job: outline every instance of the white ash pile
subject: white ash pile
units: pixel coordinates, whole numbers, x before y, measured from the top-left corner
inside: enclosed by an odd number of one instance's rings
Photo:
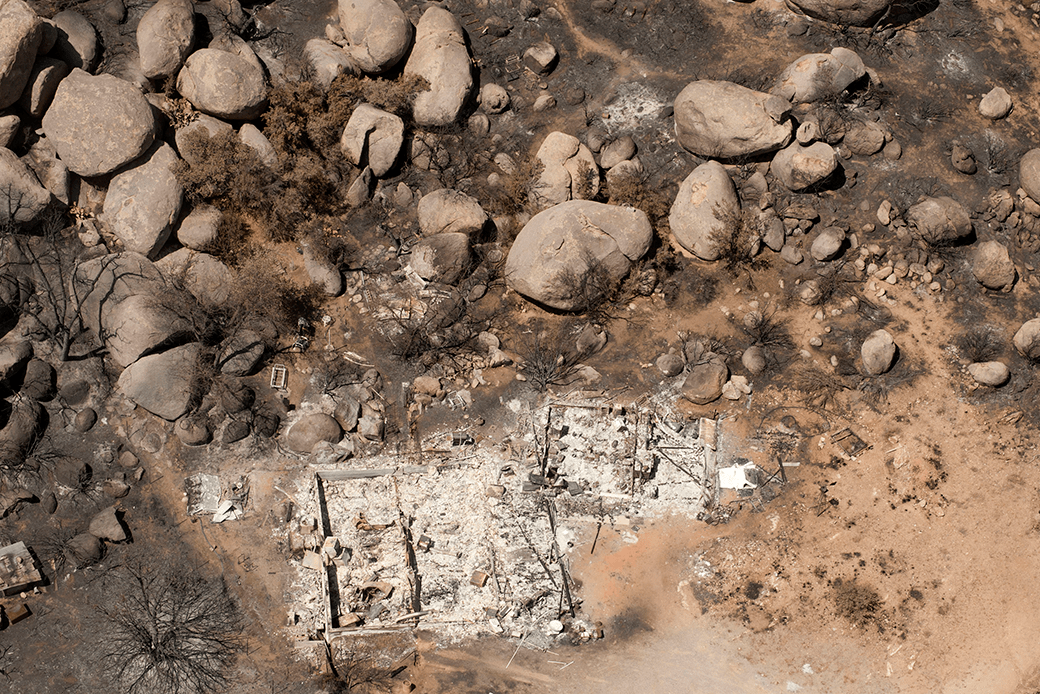
[[[524,470],[523,490],[530,492],[540,488],[555,493],[562,512],[567,516],[609,513],[656,515],[675,513],[696,517],[710,509],[716,500],[714,440],[715,423],[711,420],[700,420],[690,423],[661,415],[658,411],[640,407],[569,402],[549,404],[534,416],[535,440]]]
[[[326,636],[414,629],[431,630],[442,644],[491,633],[524,640],[529,647],[549,647],[555,638],[592,639],[598,632],[581,618],[581,598],[570,580],[567,551],[575,537],[574,528],[616,518],[679,513],[695,517],[710,509],[715,500],[714,421],[702,420],[683,427],[647,409],[571,402],[550,404],[519,419],[517,436],[499,447],[460,445],[447,450],[422,446],[423,454],[373,456],[318,470],[303,508],[302,541],[307,545],[298,567],[304,621]],[[324,615],[314,609],[315,599],[323,603]]]

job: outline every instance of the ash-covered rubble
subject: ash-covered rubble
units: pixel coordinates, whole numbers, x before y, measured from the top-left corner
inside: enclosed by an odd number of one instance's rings
[[[714,421],[699,419],[682,426],[641,407],[567,401],[520,413],[514,435],[498,444],[467,445],[468,437],[454,437],[461,445],[408,454],[373,456],[315,470],[309,481],[300,480],[301,529],[306,537],[295,589],[301,631],[330,638],[340,635],[418,629],[432,632],[441,644],[489,633],[523,640],[530,646],[548,646],[561,632],[579,641],[594,638],[600,633],[581,611],[581,597],[570,576],[569,554],[583,530],[625,519],[678,513],[696,517],[711,509],[715,498]]]

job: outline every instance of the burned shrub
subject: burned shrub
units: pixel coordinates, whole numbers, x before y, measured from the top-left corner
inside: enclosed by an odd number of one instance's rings
[[[833,598],[837,613],[857,627],[864,627],[872,621],[877,620],[877,615],[882,605],[879,593],[872,587],[854,580],[847,581],[840,579],[835,579],[833,586]]]
[[[1001,351],[1004,345],[1003,338],[999,330],[993,326],[987,325],[980,325],[972,328],[957,338],[956,347],[963,357],[972,362],[984,362],[993,360]]]

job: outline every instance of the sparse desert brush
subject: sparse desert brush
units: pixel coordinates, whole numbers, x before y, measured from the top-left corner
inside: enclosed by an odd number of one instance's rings
[[[570,321],[560,325],[548,326],[543,323],[535,323],[529,332],[519,337],[516,348],[523,361],[523,374],[529,383],[539,392],[545,392],[550,386],[567,384],[575,377],[579,359]]]
[[[848,385],[836,375],[827,373],[818,368],[810,366],[803,366],[795,369],[791,374],[789,383],[791,387],[803,394],[808,404],[826,410],[838,406],[838,396],[842,391],[851,389]]]
[[[263,317],[271,321],[281,333],[290,333],[294,331],[300,318],[310,321],[317,320],[326,298],[319,286],[312,284],[302,286],[286,277],[284,273],[278,272],[277,264],[272,252],[254,244],[243,252],[228,305],[244,315],[230,318],[231,328],[241,324],[243,319],[253,315]]]

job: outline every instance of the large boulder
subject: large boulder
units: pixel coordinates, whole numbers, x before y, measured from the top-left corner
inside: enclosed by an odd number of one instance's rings
[[[734,233],[739,226],[741,215],[741,206],[734,184],[722,165],[715,161],[709,161],[695,168],[681,184],[669,216],[669,223],[674,238],[681,246],[701,259],[710,261],[719,259],[719,244],[724,241],[723,235]]]
[[[369,166],[374,176],[380,178],[386,175],[396,162],[404,141],[404,123],[400,117],[377,108],[369,104],[361,104],[353,111],[340,139],[340,148],[349,161],[357,167]]]
[[[1013,343],[1015,347],[1023,356],[1032,361],[1040,360],[1040,318],[1035,318],[1024,323],[1016,333],[1013,338]]]
[[[938,246],[954,244],[970,236],[974,232],[969,210],[961,202],[949,197],[933,198],[929,197],[909,208],[906,217],[907,222],[914,226],[922,238],[931,245]]]
[[[60,82],[69,74],[69,67],[63,62],[54,58],[44,56],[37,59],[32,69],[24,91],[18,101],[18,105],[34,118],[42,117],[52,100]]]
[[[645,213],[635,208],[614,206],[590,201],[569,201],[555,206],[538,214],[527,223],[515,239],[505,263],[505,278],[509,287],[528,298],[556,309],[568,311],[583,309],[588,300],[596,298],[587,294],[619,280],[629,271],[632,263],[648,252],[653,236],[652,228]]]
[[[115,176],[110,183],[103,207],[104,221],[128,251],[136,252],[151,258],[155,257],[169,238],[180,211],[184,191],[175,174],[175,168],[179,159],[172,147],[163,142],[132,167]]]
[[[110,359],[120,366],[128,366],[144,355],[154,352],[162,346],[192,336],[192,323],[173,306],[169,296],[161,297],[150,294],[137,294],[126,298],[115,304],[105,312],[105,319],[102,325],[102,334]]]
[[[690,369],[682,388],[682,396],[697,405],[706,405],[716,400],[722,395],[723,389],[729,377],[729,371],[726,365],[716,360],[694,366]]]
[[[0,4],[0,27],[4,27],[0,34],[0,109],[8,107],[15,103],[25,88],[44,34],[41,20],[31,8],[22,0],[2,0]]]
[[[416,40],[405,67],[405,74],[424,77],[429,84],[429,89],[415,96],[413,108],[413,118],[419,126],[442,126],[455,122],[472,95],[474,84],[471,58],[466,44],[462,25],[452,13],[439,7],[430,7],[421,17],[416,27]]]
[[[972,263],[972,272],[978,282],[989,289],[999,290],[1011,287],[1016,279],[1016,268],[1010,257],[1008,249],[999,242],[990,240],[979,244],[975,251]]]
[[[80,307],[80,315],[88,329],[98,334],[108,317],[108,312],[127,297],[140,294],[162,294],[168,289],[160,271],[142,254],[126,252],[93,258],[79,264],[71,281],[74,295]]]
[[[54,98],[42,121],[43,128],[48,138],[54,145],[61,159],[71,171],[85,177],[99,176],[115,171],[141,156],[151,147],[156,137],[157,125],[152,108],[141,92],[128,82],[110,75],[94,76],[75,68],[59,85]]]
[[[195,39],[195,20],[193,3],[189,0],[159,0],[142,16],[138,24],[136,35],[141,68],[145,76],[150,79],[159,80],[175,76],[181,68],[194,45]]]
[[[112,506],[105,509],[96,514],[89,523],[88,530],[91,534],[100,539],[111,542],[121,542],[127,539],[126,533],[122,523],[118,516],[116,507]]]
[[[176,128],[174,134],[174,143],[181,157],[193,166],[206,164],[204,157],[207,153],[202,147],[191,146],[200,141],[228,135],[234,132],[233,126],[227,122],[205,114],[198,114],[191,122]]]
[[[1040,202],[1040,148],[1036,148],[1028,151],[1021,159],[1019,168],[1020,184],[1030,198],[1037,202]]]
[[[97,563],[104,557],[104,547],[101,539],[88,532],[84,532],[75,536],[68,541],[63,549],[66,562],[75,569],[81,569]]]
[[[105,341],[111,359],[120,366],[126,366],[163,345],[182,340],[191,334],[191,323],[187,316],[192,307],[192,297],[168,286],[159,270],[142,255],[135,253],[121,253],[94,258],[79,264],[72,282],[73,290],[81,307],[80,314],[86,328]]]
[[[56,372],[53,366],[41,359],[33,358],[26,365],[24,375],[18,392],[20,396],[41,402],[49,402],[56,394]]]
[[[263,71],[255,62],[236,54],[212,48],[207,48],[196,51],[188,57],[177,78],[177,91],[197,109],[212,116],[229,120],[251,120],[260,115],[267,105],[267,84]]]
[[[870,334],[861,347],[861,353],[864,369],[869,375],[879,375],[885,373],[891,368],[896,355],[897,347],[890,333],[882,328]]]
[[[0,224],[12,221],[16,223],[29,223],[35,220],[51,201],[51,194],[39,182],[37,178],[25,163],[13,152],[6,148],[0,147]]]
[[[547,135],[536,154],[536,158],[542,165],[542,171],[532,190],[533,196],[540,207],[548,207],[573,199],[589,199],[595,196],[599,189],[600,180],[599,169],[591,151],[574,136],[562,132],[556,131]]]
[[[240,377],[250,375],[255,369],[266,349],[265,343],[257,333],[247,330],[242,330],[237,332],[225,341],[219,354],[217,366],[224,375]]]
[[[829,54],[819,53],[805,55],[797,59],[780,74],[771,92],[793,103],[809,103],[839,95],[848,87],[866,74],[866,69],[860,57],[854,52],[846,48],[836,47]]]
[[[1012,99],[1006,90],[1001,87],[995,87],[980,100],[978,108],[980,115],[988,119],[997,120],[1004,118],[1011,112],[1013,105]]]
[[[239,130],[239,140],[253,150],[265,166],[272,170],[277,167],[277,154],[267,137],[254,125],[250,123],[244,123]]]
[[[46,410],[38,402],[25,398],[19,398],[13,402],[6,423],[0,431],[0,463],[10,466],[21,462],[34,444],[40,439],[46,427]]]
[[[886,141],[886,131],[874,121],[860,120],[847,127],[847,131],[842,141],[852,154],[864,156],[874,155],[885,147]]]
[[[776,154],[771,165],[771,171],[790,191],[797,192],[809,190],[824,183],[838,169],[838,161],[836,153],[832,146],[824,142],[814,142],[807,147],[795,142]]]
[[[347,42],[346,52],[365,73],[382,73],[392,68],[402,60],[411,46],[413,34],[413,26],[395,0],[339,0],[338,7],[341,27]]]
[[[67,167],[57,157],[57,153],[46,138],[41,138],[33,144],[28,153],[21,160],[29,167],[43,187],[47,189],[53,197],[64,205],[68,205],[70,201],[70,174]]]
[[[54,15],[52,22],[56,28],[56,41],[51,53],[74,69],[80,69],[92,74],[99,61],[102,53],[96,29],[86,17],[74,10],[66,10]]]
[[[189,411],[197,394],[196,387],[199,377],[199,360],[203,349],[199,343],[190,343],[158,354],[146,356],[127,367],[118,378],[117,388],[130,400],[147,411],[169,421],[176,420]]]
[[[781,97],[755,91],[734,83],[722,81],[700,80],[690,84],[681,91],[674,103],[674,116],[677,139],[684,148],[700,156],[724,159],[752,157],[776,151],[787,145],[793,135],[793,125],[789,115],[792,105]]]
[[[894,0],[787,0],[787,4],[792,10],[803,13],[808,16],[835,24],[849,26],[872,27],[889,9]]]
[[[428,236],[436,234],[457,232],[471,235],[480,233],[488,219],[487,214],[476,199],[456,190],[446,188],[442,188],[423,196],[418,203],[417,213],[419,226],[422,233]]]
[[[469,237],[466,233],[449,232],[436,234],[422,240],[413,247],[410,256],[409,266],[423,279],[446,284],[456,284],[472,266],[472,256]]]
[[[204,306],[217,307],[224,306],[230,300],[233,276],[227,265],[212,255],[185,248],[181,248],[158,261],[156,265],[167,277],[177,279],[187,291]]]
[[[289,449],[298,453],[310,454],[316,445],[321,442],[338,443],[342,436],[342,429],[334,417],[323,413],[314,413],[303,417],[293,425],[285,435],[284,442]]]
[[[0,385],[5,389],[15,390],[19,382],[23,379],[27,365],[33,357],[34,352],[31,343],[26,340],[8,338],[0,341]]]
[[[334,80],[342,74],[357,76],[361,71],[354,59],[350,57],[344,49],[328,40],[320,38],[314,38],[307,41],[304,47],[304,58],[311,69],[314,82],[324,90],[328,90]]]

